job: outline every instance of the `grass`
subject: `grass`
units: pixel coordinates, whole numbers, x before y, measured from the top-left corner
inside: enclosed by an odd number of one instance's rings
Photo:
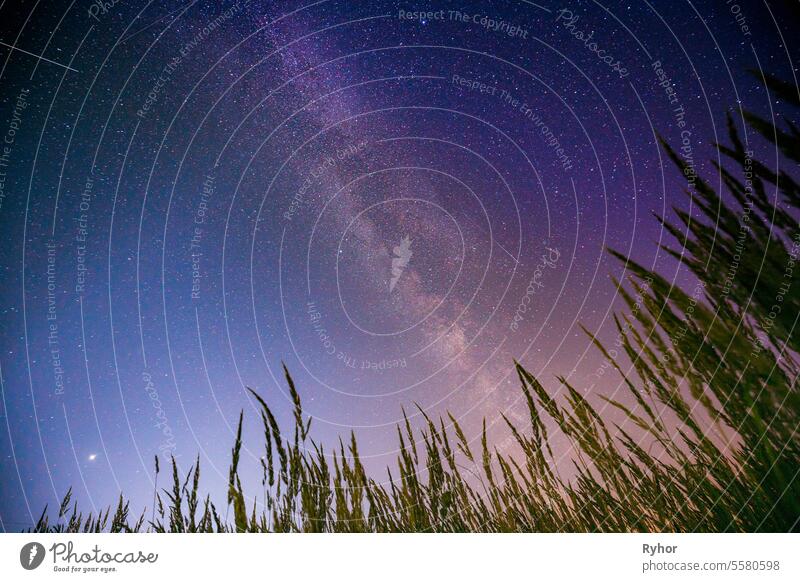
[[[727,201],[698,176],[688,195],[701,218],[676,207],[674,223],[658,217],[678,245],[664,248],[688,267],[699,283],[691,293],[614,251],[609,251],[628,266],[629,280],[616,283],[628,307],[614,318],[620,335],[614,353],[587,331],[628,394],[623,398],[603,400],[626,419],[624,427],[609,420],[563,377],[559,398],[550,395],[527,369],[515,363],[529,418],[523,427],[504,420],[517,445],[515,452],[501,455],[488,441],[485,422],[479,446],[471,446],[454,417],[431,419],[420,409],[425,427],[414,430],[406,416],[397,429],[399,455],[382,483],[367,474],[361,461],[355,434],[328,453],[309,436],[311,420],[303,411],[300,396],[287,369],[285,375],[294,403],[294,426],[284,435],[267,402],[252,392],[260,406],[264,437],[263,482],[257,497],[246,496],[239,477],[242,417],[232,451],[225,512],[200,493],[200,459],[182,476],[172,459],[170,488],[155,491],[153,508],[134,519],[124,498],[100,515],[82,515],[68,492],[53,524],[46,509],[33,531],[280,532],[455,532],[798,531],[800,516],[800,394],[798,390],[800,339],[794,332],[800,310],[798,267],[800,187],[788,172],[777,174],[748,155],[733,120],[728,118],[729,145],[718,145],[728,164],[718,168],[731,199]],[[780,149],[794,172],[800,159],[800,133],[792,123],[782,130],[748,113],[748,125]],[[568,480],[555,473],[551,444],[556,432],[572,444],[574,472]],[[797,108],[800,104],[792,87],[768,78],[769,89]],[[667,144],[663,147],[682,172],[692,172]],[[162,468],[155,457],[156,484]],[[770,198],[776,191],[781,205]]]

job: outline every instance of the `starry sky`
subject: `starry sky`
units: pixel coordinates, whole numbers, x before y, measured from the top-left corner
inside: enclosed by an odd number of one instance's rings
[[[725,111],[741,121],[742,107],[779,121],[784,109],[748,70],[763,71],[795,83],[798,47],[790,32],[798,14],[782,2],[567,2],[512,0],[405,2],[373,1],[145,0],[28,2],[1,0],[0,5],[0,223],[4,240],[0,248],[0,525],[5,531],[29,527],[47,503],[55,507],[69,486],[86,509],[103,507],[123,491],[143,508],[152,494],[153,456],[174,457],[185,470],[199,453],[208,490],[222,493],[239,411],[245,411],[244,477],[250,485],[259,483],[260,422],[246,386],[259,390],[288,428],[292,410],[280,363],[295,377],[316,440],[331,444],[354,429],[369,469],[380,475],[396,453],[395,428],[404,407],[413,422],[450,411],[476,439],[484,417],[499,449],[510,445],[499,413],[521,421],[526,413],[512,370],[516,358],[555,391],[561,374],[590,397],[613,395],[618,385],[578,324],[614,341],[613,312],[622,306],[609,276],[625,277],[625,267],[604,252],[610,246],[682,283],[690,280],[658,246],[669,239],[654,217],[687,207],[686,180],[658,149],[657,134],[680,149],[711,184],[719,185],[713,142],[725,140]],[[779,164],[765,143],[750,135],[757,157]]]

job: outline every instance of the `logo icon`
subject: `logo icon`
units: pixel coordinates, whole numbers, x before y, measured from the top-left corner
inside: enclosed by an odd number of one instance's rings
[[[23,568],[27,570],[33,570],[40,566],[45,557],[45,548],[41,543],[35,542],[29,542],[23,546],[20,552],[20,562]]]
[[[411,242],[410,237],[406,236],[401,240],[400,244],[394,247],[393,252],[395,256],[392,259],[392,264],[391,271],[392,275],[389,286],[390,294],[399,280],[403,272],[407,266],[413,254],[411,250]]]

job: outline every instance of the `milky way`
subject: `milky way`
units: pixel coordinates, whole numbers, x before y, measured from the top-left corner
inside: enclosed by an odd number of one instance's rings
[[[714,142],[724,140],[726,110],[741,122],[743,109],[780,119],[782,104],[766,93],[753,69],[793,81],[797,52],[784,27],[797,16],[757,2],[632,3],[492,1],[451,3],[321,2],[58,2],[31,4],[10,0],[0,4],[3,114],[0,120],[0,218],[2,222],[0,331],[3,410],[1,515],[4,529],[24,528],[71,486],[84,504],[102,506],[122,490],[144,505],[151,494],[153,455],[174,456],[185,467],[199,454],[212,490],[222,491],[238,414],[244,409],[246,442],[260,442],[251,386],[273,404],[281,423],[291,423],[291,405],[281,364],[292,372],[319,441],[329,443],[356,430],[370,469],[378,474],[395,456],[395,426],[405,410],[412,423],[450,411],[476,439],[484,417],[491,432],[523,414],[512,362],[518,360],[555,390],[561,374],[589,395],[613,395],[618,383],[580,325],[611,342],[614,337],[613,313],[623,306],[610,275],[624,280],[626,266],[606,253],[611,247],[681,283],[691,280],[659,246],[671,241],[654,215],[672,216],[674,206],[689,209],[688,182],[658,147],[659,134],[716,187]],[[752,137],[755,154],[778,163],[764,143]],[[260,450],[245,450],[255,480]]]

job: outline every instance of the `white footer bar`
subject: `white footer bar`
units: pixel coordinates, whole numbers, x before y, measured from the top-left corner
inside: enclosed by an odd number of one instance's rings
[[[463,580],[615,580],[703,580],[707,581],[800,580],[800,536],[791,534],[355,534],[1,534],[0,539],[0,572],[4,580],[96,579],[113,580],[165,580],[188,576],[235,581],[261,580],[307,580],[344,581],[409,580],[416,582]]]

